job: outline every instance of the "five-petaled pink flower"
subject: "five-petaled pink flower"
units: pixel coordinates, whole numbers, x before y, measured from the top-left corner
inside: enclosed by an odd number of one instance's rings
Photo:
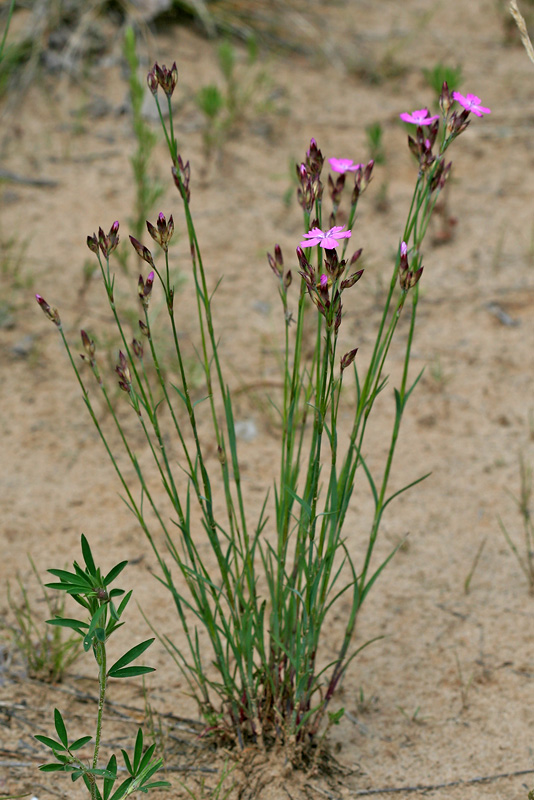
[[[351,234],[351,230],[343,231],[344,226],[335,226],[324,233],[320,228],[314,227],[308,233],[304,234],[304,240],[300,242],[300,247],[310,247],[318,245],[324,249],[332,249],[338,246],[340,239],[350,238]]]
[[[363,164],[354,164],[351,159],[341,158],[329,158],[328,160],[331,168],[334,172],[341,173],[352,172],[356,171],[364,166]]]
[[[439,115],[429,116],[429,110],[425,107],[424,109],[416,110],[411,113],[412,114],[404,112],[399,115],[401,120],[408,123],[418,125],[429,125],[434,121],[439,119]]]
[[[467,110],[473,112],[476,116],[480,117],[484,114],[488,114],[492,112],[489,108],[481,106],[481,99],[475,95],[470,93],[464,96],[457,91],[452,91],[452,98]]]

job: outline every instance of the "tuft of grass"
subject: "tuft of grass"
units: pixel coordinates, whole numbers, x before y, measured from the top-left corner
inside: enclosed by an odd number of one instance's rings
[[[7,595],[8,603],[14,617],[14,622],[6,625],[7,629],[11,636],[12,644],[20,653],[29,676],[51,683],[61,682],[67,669],[80,655],[80,643],[77,637],[70,636],[66,638],[60,627],[54,627],[52,631],[45,629],[42,618],[36,607],[38,603],[44,604],[50,617],[64,614],[64,600],[51,599],[40,577],[32,558],[28,555],[32,571],[37,581],[40,596],[33,600],[27,587],[19,574],[16,579],[20,594],[17,599],[13,595],[9,581],[7,583]]]
[[[521,547],[516,544],[499,516],[498,522],[507,542],[527,580],[530,594],[534,594],[534,527],[531,510],[533,491],[533,474],[531,466],[526,463],[522,455],[520,455],[519,462],[520,489],[518,498],[509,492],[517,507],[521,518],[523,530],[523,544],[521,553]]]
[[[432,68],[422,69],[423,76],[427,84],[433,92],[437,103],[443,87],[443,83],[446,82],[449,88],[450,92],[459,90],[463,79],[462,74],[462,69],[460,65],[453,67],[439,62]]]
[[[215,83],[204,86],[196,94],[195,103],[204,116],[203,141],[206,160],[216,153],[220,154],[225,143],[229,137],[244,121],[251,110],[257,115],[271,109],[271,103],[266,94],[268,80],[267,71],[258,67],[258,46],[253,36],[247,40],[247,57],[242,69],[238,69],[237,49],[228,41],[221,42],[217,50],[218,65],[222,79],[222,88]]]

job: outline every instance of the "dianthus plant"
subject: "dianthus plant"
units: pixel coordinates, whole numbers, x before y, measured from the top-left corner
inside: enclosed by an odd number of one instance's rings
[[[88,245],[100,264],[104,286],[121,342],[116,374],[153,461],[138,457],[123,418],[112,399],[90,334],[82,330],[84,371],[74,357],[57,312],[39,295],[38,302],[60,332],[80,385],[85,403],[119,478],[125,500],[150,543],[183,630],[185,647],[162,637],[186,679],[206,724],[206,732],[242,747],[255,741],[261,748],[283,743],[296,757],[310,751],[342,712],[330,709],[331,699],[355,653],[354,636],[358,614],[372,586],[394,553],[377,565],[372,557],[382,518],[392,500],[421,477],[399,491],[387,491],[404,409],[420,376],[408,378],[422,271],[422,245],[436,201],[451,171],[445,154],[454,139],[468,126],[471,106],[456,102],[444,84],[437,118],[424,109],[401,116],[416,129],[407,141],[417,163],[415,186],[404,229],[399,231],[398,248],[372,348],[364,353],[365,370],[358,367],[357,347],[338,354],[339,333],[348,297],[364,271],[354,268],[362,250],[345,257],[356,236],[353,227],[359,199],[371,180],[373,161],[363,165],[333,154],[327,184],[323,176],[324,157],[314,139],[296,173],[304,225],[288,270],[279,245],[268,258],[282,301],[285,350],[281,393],[270,398],[280,422],[280,463],[274,487],[266,486],[263,506],[255,511],[247,502],[241,477],[231,392],[225,379],[212,312],[214,286],[205,268],[191,212],[191,168],[177,151],[171,102],[178,71],[156,64],[148,76],[172,162],[172,173],[183,207],[191,257],[200,358],[206,387],[204,403],[193,402],[188,365],[176,321],[175,292],[170,277],[169,242],[174,232],[174,220],[160,214],[155,224],[146,223],[159,255],[131,237],[132,245],[150,270],[139,278],[138,289],[142,313],[139,338],[130,339],[116,307],[110,257],[117,244],[119,223],[88,237]],[[402,313],[407,315],[399,383],[395,389],[392,433],[380,474],[366,462],[364,440],[376,398],[387,385],[387,358]],[[368,485],[375,506],[363,553],[342,532],[358,477]],[[175,357],[175,381],[169,381],[150,303],[157,287],[164,300]],[[99,417],[88,385],[91,371],[119,435],[112,438]],[[325,625],[344,608],[344,631],[335,650],[324,644]],[[339,410],[344,403],[354,411],[348,431],[339,436]],[[117,441],[134,468],[126,471],[112,443]],[[158,475],[171,508],[162,503],[152,476]],[[166,119],[160,106],[160,88],[169,113]],[[315,342],[312,356],[304,342]],[[216,480],[223,491],[214,493]]]

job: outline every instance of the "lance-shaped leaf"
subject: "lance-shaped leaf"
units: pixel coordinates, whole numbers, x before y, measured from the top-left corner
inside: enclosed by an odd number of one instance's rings
[[[82,552],[87,569],[93,576],[96,572],[96,569],[91,550],[88,542],[85,536],[82,533],[81,540],[81,544]]]
[[[74,630],[84,637],[86,631],[89,629],[89,624],[84,622],[72,619],[66,618],[57,617],[52,620],[46,620],[46,623],[57,626],[64,627]]]
[[[85,736],[78,739],[69,746],[69,751],[74,751],[79,749],[92,740],[92,736]]]
[[[54,751],[65,751],[66,747],[61,743],[54,740],[49,737],[42,735],[36,735],[33,737],[40,742]]]
[[[112,666],[108,671],[108,676],[113,677],[131,677],[149,672],[154,671],[154,668],[146,667],[126,667],[143,653],[144,653],[154,640],[154,637],[133,647],[116,662]],[[137,670],[134,672],[131,670]]]
[[[66,749],[68,746],[68,738],[65,724],[62,717],[60,711],[56,708],[54,711],[54,718],[56,731],[60,740]]]
[[[122,561],[110,570],[108,574],[104,577],[104,584],[107,586],[115,580],[116,578],[122,571],[128,563],[128,561]]]
[[[106,767],[107,770],[115,776],[114,778],[109,777],[104,779],[103,790],[103,800],[107,800],[113,788],[117,775],[117,766],[116,757],[113,753]]]

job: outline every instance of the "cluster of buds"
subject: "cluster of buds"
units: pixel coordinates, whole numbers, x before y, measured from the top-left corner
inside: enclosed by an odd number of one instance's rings
[[[171,98],[178,80],[178,70],[175,61],[169,70],[165,65],[160,65],[156,62],[151,70],[147,73],[147,80],[148,88],[155,97],[160,86],[169,100]]]
[[[154,280],[154,271],[151,271],[145,282],[142,275],[139,276],[138,287],[138,293],[142,306],[146,309],[148,308],[150,295],[152,291]]]
[[[47,317],[59,328],[61,327],[61,322],[58,310],[49,306],[49,304],[45,301],[43,297],[37,294],[35,296],[38,303],[41,308]]]
[[[287,301],[287,292],[292,282],[292,275],[291,270],[284,271],[284,265],[282,253],[280,246],[276,243],[274,257],[269,253],[267,253],[268,262],[272,270],[279,282],[279,291],[283,305],[287,323],[291,322],[291,314],[288,310]]]
[[[155,266],[151,252],[148,248],[141,243],[134,237],[130,235],[129,238],[132,245],[136,251],[140,258],[141,258],[153,268],[155,268]]]
[[[329,193],[332,203],[333,208],[331,216],[331,223],[334,225],[341,198],[345,184],[346,178],[346,173],[342,173],[337,176],[335,183],[331,175],[328,176],[328,183]]]
[[[168,252],[168,244],[174,233],[174,224],[172,215],[171,214],[167,223],[165,216],[160,212],[155,226],[148,221],[146,223],[148,231],[153,240],[157,242],[164,252]]]
[[[119,237],[118,233],[119,227],[119,222],[115,221],[112,225],[108,234],[105,234],[102,228],[100,227],[98,232],[98,236],[95,234],[87,236],[87,245],[93,253],[98,254],[99,247],[103,255],[107,260],[111,254],[116,248],[119,242]]]
[[[430,189],[432,193],[437,189],[441,191],[445,185],[450,173],[452,162],[445,164],[444,158],[442,158],[436,168],[430,181]]]
[[[119,364],[114,368],[119,377],[118,385],[121,389],[129,394],[132,392],[132,381],[131,374],[126,357],[122,351],[119,351]]]
[[[355,206],[360,196],[367,188],[371,180],[372,173],[374,166],[374,160],[372,159],[364,166],[359,166],[355,173],[355,182],[351,200],[352,205]]]
[[[435,142],[439,128],[439,119],[428,126],[428,129],[424,131],[421,125],[417,126],[416,133],[416,139],[408,135],[408,144],[411,152],[419,160],[419,167],[421,172],[426,172],[434,162],[436,158],[432,151],[433,146]]]
[[[314,206],[315,202],[321,201],[323,192],[323,187],[320,177],[324,161],[324,158],[317,144],[316,140],[313,137],[310,142],[310,146],[306,154],[306,161],[296,166],[297,177],[299,182],[299,187],[297,193],[298,201],[305,212],[310,213]]]
[[[449,142],[465,131],[470,123],[469,116],[470,111],[464,108],[461,112],[453,111],[447,119],[447,135]]]
[[[184,163],[180,155],[177,156],[177,166],[172,166],[172,173],[175,185],[184,199],[188,204],[190,201],[190,179],[191,173],[189,160],[184,165]]]
[[[328,329],[333,326],[336,336],[341,323],[342,311],[341,295],[344,290],[352,287],[361,277],[364,271],[363,269],[354,273],[344,280],[342,278],[347,266],[347,260],[339,259],[334,249],[325,251],[325,273],[317,275],[314,268],[306,258],[301,247],[297,247],[297,256],[301,268],[299,272],[305,283],[309,294],[318,311],[324,316]],[[354,253],[348,265],[353,266],[361,255],[362,248]]]
[[[408,261],[408,250],[406,242],[402,241],[400,249],[399,281],[402,292],[407,292],[416,285],[421,277],[423,270],[422,266],[416,270],[410,269]]]

